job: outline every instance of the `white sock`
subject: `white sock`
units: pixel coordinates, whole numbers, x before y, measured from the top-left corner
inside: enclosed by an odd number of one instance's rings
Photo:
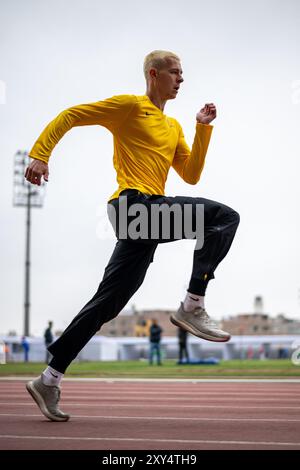
[[[42,381],[44,385],[51,386],[59,386],[60,383],[64,375],[64,374],[59,372],[52,368],[52,367],[49,366],[43,371],[42,376]]]
[[[183,303],[184,310],[187,312],[193,311],[196,308],[200,307],[205,308],[204,303],[205,296],[199,296],[199,295],[188,292],[187,291],[186,297]]]

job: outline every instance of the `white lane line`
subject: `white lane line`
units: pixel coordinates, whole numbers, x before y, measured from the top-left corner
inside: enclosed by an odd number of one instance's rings
[[[218,401],[222,400],[233,401],[239,400],[252,402],[261,401],[270,401],[291,402],[295,401],[299,402],[298,393],[291,394],[288,396],[279,396],[275,394],[270,395],[266,394],[261,395],[251,395],[245,394],[241,395],[239,393],[237,397],[226,394],[220,393],[213,395],[209,393],[203,395],[199,394],[193,395],[184,393],[174,394],[164,394],[156,393],[152,394],[146,393],[140,393],[137,398],[137,392],[129,395],[127,393],[122,395],[113,393],[109,394],[93,394],[89,395],[85,394],[69,393],[65,391],[62,391],[62,399],[65,400],[109,401],[107,400],[136,401],[147,401],[151,402],[158,399],[162,401],[178,401],[180,402],[185,401],[189,402]],[[17,393],[0,394],[0,404],[8,399],[13,400],[23,399],[28,396],[25,390],[23,392]]]
[[[276,383],[269,387],[261,387],[258,383],[251,387],[249,385],[230,387],[220,387],[218,383],[212,388],[207,388],[201,384],[184,384],[181,385],[163,384],[158,385],[154,384],[141,384],[141,387],[134,384],[124,387],[120,384],[115,384],[106,387],[101,384],[85,385],[81,383],[75,385],[63,382],[63,386],[64,390],[71,391],[78,393],[107,393],[119,391],[119,392],[130,393],[142,392],[155,393],[159,392],[164,393],[185,393],[197,394],[198,393],[211,393],[218,394],[221,389],[225,393],[233,394],[246,393],[253,394],[268,393],[289,394],[294,393],[299,390],[300,384],[295,384],[290,387],[278,387]],[[11,385],[0,383],[0,393],[4,393],[12,391],[18,392],[24,390],[25,383],[20,383],[9,384]]]
[[[63,396],[62,402],[64,406],[68,405],[83,406],[99,406],[104,404],[107,407],[120,404],[120,405],[132,403],[132,407],[136,405],[141,405],[146,407],[155,404],[163,406],[165,402],[167,407],[167,405],[173,402],[179,406],[183,406],[182,403],[186,403],[190,405],[212,406],[214,403],[216,406],[220,404],[224,406],[228,403],[237,402],[244,407],[244,403],[249,404],[251,406],[262,403],[272,405],[271,408],[277,409],[276,403],[280,402],[284,404],[284,406],[292,407],[294,409],[298,409],[299,399],[296,398],[283,401],[275,398],[247,399],[239,398],[238,400],[234,400],[227,398],[213,398],[215,399],[207,398],[206,400],[194,398],[175,398],[163,399],[158,397],[157,399],[153,398],[143,399],[134,398],[114,397],[107,398],[103,397],[98,397],[93,400],[88,397],[82,397],[80,398],[72,396]],[[13,406],[28,405],[31,401],[28,396],[28,401],[22,402],[12,400],[10,401],[0,401],[0,406]],[[72,400],[77,400],[74,404]]]
[[[227,418],[205,417],[175,417],[165,416],[161,417],[149,416],[126,416],[104,415],[72,415],[72,418],[87,419],[95,419],[122,420],[133,420],[162,421],[201,421],[214,421],[237,422],[284,422],[282,423],[293,422],[300,423],[300,419],[271,418]],[[23,417],[35,417],[38,415],[24,414],[17,414],[1,413],[0,416]]]
[[[177,405],[155,404],[154,405],[150,404],[121,404],[93,403],[72,403],[62,402],[63,407],[94,407],[117,408],[121,407],[134,408],[145,408],[146,405],[148,409],[149,408],[173,408],[177,409],[192,408],[202,408],[237,409],[241,410],[249,409],[262,410],[269,409],[273,410],[284,409],[299,410],[300,408],[299,406],[258,406],[247,406],[233,405],[207,405],[209,404],[201,405],[180,405],[182,404]],[[0,405],[7,406],[36,406],[35,402],[20,402],[16,403],[8,402],[0,402]]]
[[[219,440],[203,440],[163,439],[139,438],[105,437],[78,437],[72,436],[68,437],[64,436],[42,436],[28,435],[24,436],[4,434],[0,435],[0,439],[15,439],[46,440],[51,440],[56,441],[60,440],[83,441],[105,441],[128,442],[134,442],[161,443],[195,444],[234,445],[277,446],[296,447],[300,447],[300,443],[288,442],[259,441],[241,441]]]
[[[106,402],[110,400],[113,402],[117,400],[131,402],[135,400],[137,403],[141,401],[147,401],[152,402],[159,399],[163,402],[172,401],[184,402],[189,403],[200,402],[198,403],[213,402],[221,400],[236,402],[241,400],[247,402],[247,401],[255,403],[261,401],[270,400],[285,404],[291,403],[292,405],[297,399],[300,406],[299,394],[300,396],[300,391],[286,396],[275,394],[250,395],[246,394],[239,394],[236,396],[232,396],[221,392],[215,395],[210,393],[204,394],[196,394],[194,395],[182,393],[174,394],[159,394],[161,393],[150,394],[139,392],[133,394],[121,393],[101,393],[88,394],[84,393],[80,394],[65,390],[61,390],[61,400],[76,400],[80,401],[84,400],[92,402],[96,400]],[[18,401],[29,397],[28,392],[24,390],[19,393],[8,392],[4,394],[0,394],[0,403],[13,399]]]
[[[269,391],[263,392],[248,392],[244,391],[236,392],[212,391],[207,392],[205,391],[194,392],[184,391],[146,391],[142,390],[138,391],[124,391],[124,395],[122,390],[104,391],[100,391],[96,390],[92,391],[79,391],[63,390],[64,396],[86,397],[90,394],[90,398],[99,398],[99,395],[108,398],[115,395],[119,396],[121,391],[123,396],[129,396],[133,395],[135,398],[138,392],[142,395],[153,396],[157,397],[158,392],[163,397],[169,397],[170,395],[177,396],[188,396],[197,397],[202,396],[207,397],[207,395],[212,396],[229,396],[251,396],[258,397],[268,395],[268,397],[295,397],[296,391],[286,392],[283,393],[274,391],[270,392]],[[16,397],[24,395],[25,390],[17,391],[12,394],[10,392],[10,396]],[[0,390],[0,398],[7,396],[8,393]]]
[[[64,377],[64,381],[73,382],[103,382],[108,384],[121,382],[124,383],[172,383],[283,383],[281,384],[290,383],[300,383],[300,378],[261,378],[257,377],[249,378],[205,378],[199,379],[193,378],[189,379],[177,378],[110,378],[74,378]],[[32,380],[33,376],[13,376],[8,377],[0,377],[0,381],[23,381]]]
[[[80,396],[83,395],[98,396],[105,395],[110,396],[111,394],[138,395],[146,394],[151,395],[151,394],[155,395],[159,394],[163,396],[181,395],[198,396],[218,396],[222,395],[231,396],[234,398],[237,396],[264,396],[262,395],[271,396],[277,396],[283,399],[298,395],[300,392],[300,388],[287,391],[277,391],[276,389],[268,390],[261,390],[246,392],[248,391],[240,390],[231,391],[220,389],[208,390],[202,389],[198,391],[193,390],[193,391],[185,389],[179,389],[175,390],[169,389],[169,391],[157,389],[138,389],[124,390],[117,388],[112,390],[102,389],[73,389],[63,386],[62,389],[62,393],[67,394],[72,394]],[[2,398],[12,394],[21,394],[26,391],[25,386],[21,388],[15,388],[7,389],[0,388],[0,397]]]
[[[281,402],[285,400],[279,397],[277,398],[249,398],[240,396],[236,399],[229,397],[223,397],[221,392],[218,396],[210,398],[209,396],[197,397],[199,396],[191,397],[167,397],[169,396],[162,397],[157,394],[153,397],[147,397],[139,396],[141,397],[136,396],[130,397],[126,395],[118,395],[100,396],[98,395],[93,399],[101,401],[108,400],[114,401],[118,400],[125,401],[130,401],[137,402],[141,401],[145,402],[152,401],[168,401],[166,402],[173,401],[178,402],[182,401],[201,402],[230,401],[257,402],[268,402],[279,401]],[[62,396],[63,400],[77,399],[86,400],[90,400],[93,398],[85,395],[77,397],[72,394],[71,395],[67,395],[63,393]],[[299,398],[295,393],[294,398],[289,398],[284,401],[288,402],[288,403],[294,401],[299,403]]]

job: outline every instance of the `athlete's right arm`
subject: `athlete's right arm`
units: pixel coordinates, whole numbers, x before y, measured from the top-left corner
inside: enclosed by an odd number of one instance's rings
[[[48,162],[53,149],[66,132],[72,128],[77,126],[92,125],[102,125],[112,132],[120,126],[127,117],[136,102],[135,95],[119,95],[99,102],[75,106],[67,109],[61,113],[52,121],[47,126],[37,140],[29,154],[30,157],[34,159],[30,164],[26,170],[25,176],[27,180],[34,184],[40,185],[42,176],[47,181],[49,172],[48,169]]]

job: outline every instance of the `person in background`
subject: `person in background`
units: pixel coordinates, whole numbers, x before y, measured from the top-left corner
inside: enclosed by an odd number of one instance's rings
[[[182,363],[183,361],[183,356],[185,356],[186,362],[189,362],[189,355],[187,347],[187,340],[188,332],[185,330],[181,328],[178,328],[178,333],[179,353],[179,363]]]
[[[24,354],[24,362],[28,362],[29,360],[29,352],[30,346],[27,338],[25,337],[27,336],[23,336],[21,342],[22,348],[23,346]]]
[[[265,360],[266,358],[266,353],[264,345],[262,344],[259,349],[259,359],[261,360]]]
[[[161,353],[160,344],[162,331],[163,331],[156,319],[152,319],[152,324],[150,328],[150,337],[149,335],[150,343],[150,347],[149,364],[152,365],[153,363],[153,359],[155,353],[156,355],[157,361],[157,365],[161,365]]]
[[[47,365],[50,361],[52,357],[51,353],[48,351],[48,347],[52,344],[54,339],[52,331],[53,322],[49,320],[47,329],[45,331],[44,336],[46,351],[46,356],[45,361]]]

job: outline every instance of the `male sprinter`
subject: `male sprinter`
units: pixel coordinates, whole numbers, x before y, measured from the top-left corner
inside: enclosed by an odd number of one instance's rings
[[[48,347],[53,357],[41,376],[27,384],[27,389],[37,403],[43,414],[52,421],[66,421],[71,417],[58,408],[60,393],[59,384],[69,364],[104,323],[116,317],[142,283],[158,243],[189,237],[184,232],[178,237],[178,222],[182,222],[182,213],[178,209],[189,208],[187,221],[197,225],[197,208],[202,207],[204,212],[203,246],[195,248],[192,273],[186,297],[170,320],[176,325],[199,337],[212,341],[229,341],[230,334],[221,330],[211,321],[204,308],[204,298],[207,285],[210,279],[214,278],[214,271],[229,250],[239,222],[239,214],[223,204],[199,197],[165,197],[164,188],[171,165],[184,181],[194,185],[199,181],[212,131],[211,122],[216,118],[216,106],[211,103],[206,104],[196,115],[196,129],[192,150],[187,146],[180,123],[164,114],[164,108],[167,101],[176,97],[183,81],[180,58],[170,51],[153,51],[145,57],[144,67],[147,89],[144,96],[127,95],[115,96],[103,101],[71,107],[58,115],[44,130],[32,148],[30,156],[33,160],[26,170],[25,177],[30,183],[40,185],[42,177],[48,182],[48,161],[55,146],[67,131],[76,126],[91,125],[102,125],[112,132],[114,140],[114,166],[117,174],[118,188],[109,199],[109,212],[115,221],[114,227],[118,240],[99,287],[92,299],[87,303],[57,340]],[[145,208],[149,213],[155,207],[177,208],[169,222],[169,237],[153,223],[153,229],[157,236],[148,235],[148,217],[143,219],[138,237],[128,222],[134,207]],[[124,207],[129,207],[125,226],[120,215]]]

